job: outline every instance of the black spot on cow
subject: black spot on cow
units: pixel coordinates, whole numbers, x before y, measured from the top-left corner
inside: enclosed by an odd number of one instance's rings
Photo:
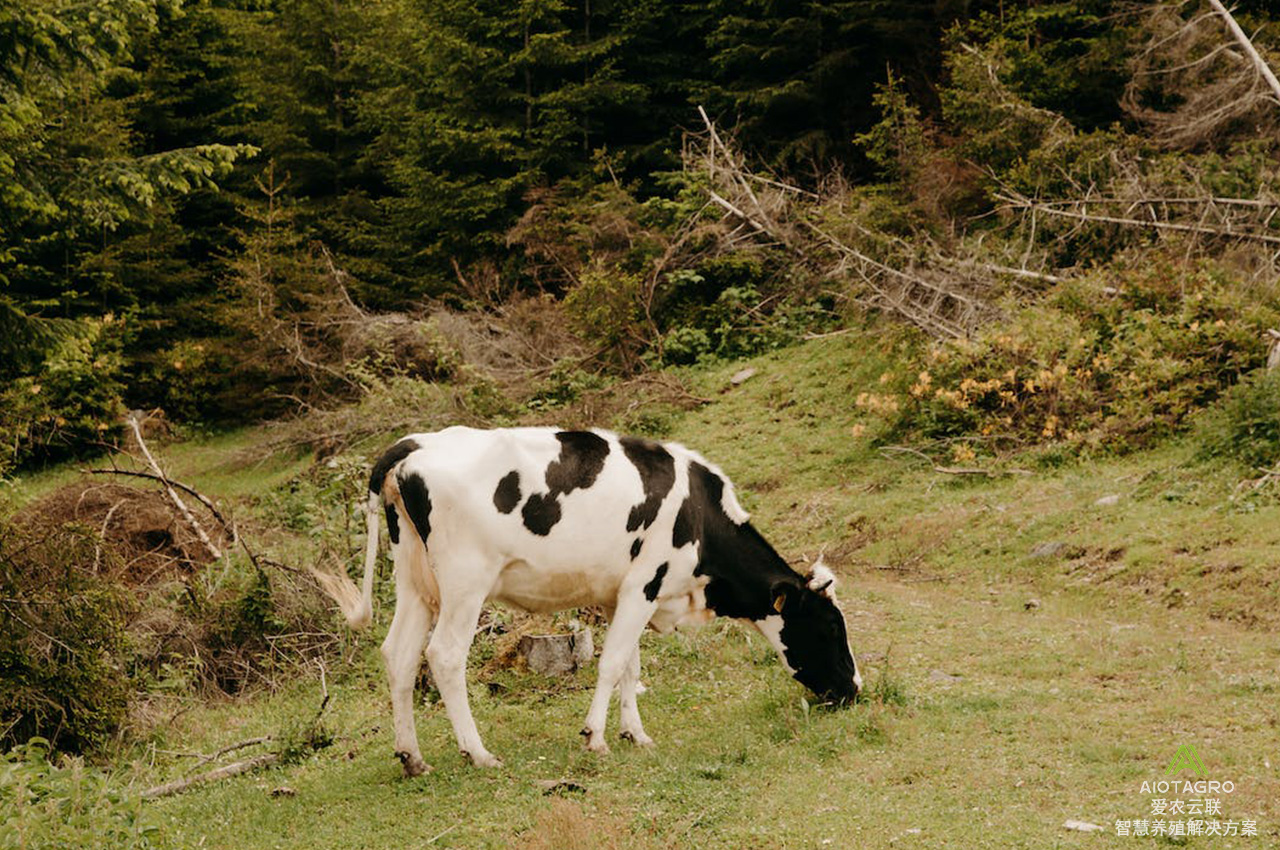
[[[398,515],[394,505],[390,503],[386,503],[384,507],[387,523],[388,534],[392,543],[395,544],[399,542],[399,528]]]
[[[693,542],[699,546],[699,559],[694,575],[710,577],[705,590],[708,605],[717,615],[758,620],[774,614],[769,590],[777,581],[788,580],[799,582],[799,576],[794,572],[750,523],[736,524],[724,513],[722,500],[725,484],[722,478],[700,463],[691,462],[689,466],[689,491],[677,514],[673,527],[673,547],[679,548]]]
[[[376,494],[381,494],[383,484],[386,476],[392,468],[410,454],[421,447],[415,440],[406,438],[397,442],[382,455],[375,463],[371,472],[369,483],[369,491]]]
[[[633,561],[638,556],[641,550],[643,542],[641,538],[638,538],[633,541],[630,551],[630,556]]]
[[[513,470],[501,479],[494,493],[493,500],[496,508],[503,514],[510,514],[519,503],[521,498],[519,471]]]
[[[426,543],[431,530],[430,517],[432,506],[431,500],[425,483],[419,475],[411,473],[399,477],[399,485],[402,502],[407,513],[421,540]]]
[[[548,535],[553,527],[558,523],[561,517],[561,512],[558,500],[553,494],[534,494],[529,497],[522,510],[523,522],[527,529],[533,533],[542,536]]]
[[[655,601],[660,591],[663,580],[668,570],[668,563],[663,563],[657,569],[653,578],[643,588],[644,594],[647,600],[651,602]]]
[[[622,437],[620,443],[626,456],[636,468],[640,475],[645,497],[643,501],[632,508],[627,523],[627,531],[631,532],[652,525],[665,498],[675,483],[675,461],[671,454],[659,443],[634,437]]]
[[[709,520],[714,523],[719,519],[730,521],[723,513],[720,496],[723,491],[723,481],[699,462],[690,462],[689,467],[689,492],[679,510],[673,525],[673,547],[679,548],[691,542],[701,543],[704,525]]]
[[[545,477],[548,492],[531,495],[522,510],[524,524],[532,533],[546,536],[561,518],[560,497],[577,489],[590,488],[602,470],[609,451],[608,441],[596,434],[582,431],[561,431],[555,435],[561,446],[558,457],[547,466]]]

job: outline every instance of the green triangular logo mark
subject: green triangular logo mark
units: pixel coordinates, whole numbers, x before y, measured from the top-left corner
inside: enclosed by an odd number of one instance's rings
[[[1190,769],[1196,776],[1205,777],[1207,772],[1195,749],[1194,745],[1186,744],[1179,747],[1165,772],[1165,776],[1176,776],[1184,770]]]

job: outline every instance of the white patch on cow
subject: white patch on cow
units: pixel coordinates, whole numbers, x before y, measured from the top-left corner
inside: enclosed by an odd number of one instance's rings
[[[781,615],[773,615],[760,620],[752,622],[758,630],[770,643],[777,653],[783,666],[789,674],[794,675],[795,671],[787,661],[785,652],[786,648],[781,638],[781,632],[784,625],[784,621]]]
[[[819,593],[829,599],[835,601],[835,594],[836,576],[828,566],[819,559],[808,574],[808,585],[809,589]]]
[[[863,688],[863,681],[856,661],[856,657],[852,656],[852,651],[850,656],[854,658],[854,662],[855,672],[853,680],[856,688],[861,692]]]
[[[721,507],[726,516],[737,525],[742,525],[750,519],[750,514],[742,508],[737,498],[735,489],[732,483],[720,467],[712,463],[697,452],[681,446],[691,459],[705,467],[722,480],[723,486],[721,498]]]

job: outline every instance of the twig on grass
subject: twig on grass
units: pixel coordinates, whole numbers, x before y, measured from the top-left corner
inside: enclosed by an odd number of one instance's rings
[[[142,799],[152,799],[180,793],[196,785],[231,777],[281,763],[285,755],[281,752],[270,752],[222,766],[206,772],[154,786],[141,792]],[[188,773],[205,764],[229,753],[252,746],[270,743],[277,740],[274,736],[266,735],[231,744],[209,755],[201,757],[201,761],[194,765]],[[321,663],[320,670],[323,697],[311,725],[314,730],[330,701],[324,667]],[[316,749],[326,746],[335,739],[330,738],[319,744],[312,742],[311,746]]]
[[[1031,471],[1019,468],[1001,469],[997,470],[978,468],[940,466],[931,457],[924,452],[910,447],[902,446],[886,446],[879,449],[881,453],[887,456],[893,454],[909,454],[917,457],[927,462],[934,472],[953,475],[979,475],[989,477],[998,477],[1004,475],[1032,475]]]
[[[211,754],[200,755],[198,761],[186,772],[189,774],[206,764],[230,753],[252,746],[269,743],[275,739],[272,735],[265,735],[232,744],[224,747]]]

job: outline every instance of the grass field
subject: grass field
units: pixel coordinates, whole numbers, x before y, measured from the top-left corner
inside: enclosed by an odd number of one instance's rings
[[[496,639],[481,636],[473,653],[470,694],[482,735],[506,767],[485,772],[468,767],[456,751],[443,706],[427,700],[418,706],[419,737],[433,773],[407,781],[391,754],[390,709],[376,649],[391,613],[382,605],[371,632],[353,639],[346,661],[327,668],[325,725],[337,740],[293,764],[212,784],[145,805],[165,846],[242,848],[297,847],[1055,847],[1100,846],[1279,847],[1280,831],[1280,506],[1264,494],[1239,497],[1232,472],[1194,465],[1184,447],[991,478],[941,474],[911,455],[884,455],[855,433],[852,397],[887,368],[853,335],[822,340],[753,361],[758,374],[737,388],[727,380],[742,364],[691,374],[696,391],[714,402],[664,419],[671,437],[695,446],[727,470],[762,530],[788,558],[825,554],[842,579],[839,591],[869,697],[847,711],[811,706],[759,636],[726,621],[689,634],[645,637],[643,715],[657,747],[640,751],[618,741],[607,758],[586,754],[577,735],[590,698],[593,669],[556,681],[517,668],[481,673]],[[181,775],[193,760],[174,753],[211,752],[236,741],[297,728],[316,713],[322,687],[318,670],[247,698],[206,704],[176,699],[150,734],[123,754],[115,781],[140,788]],[[1256,821],[1257,836],[1129,837],[1114,834],[1116,821],[1191,820],[1196,815],[1157,816],[1142,783],[1161,781],[1179,746],[1194,745],[1212,781],[1233,783],[1231,793],[1193,795],[1221,800],[1221,821]],[[246,469],[227,460],[254,435],[167,449],[177,474],[220,496],[235,498],[285,481],[305,464],[295,458]],[[1100,834],[1068,830],[1068,819],[1103,825]]]

